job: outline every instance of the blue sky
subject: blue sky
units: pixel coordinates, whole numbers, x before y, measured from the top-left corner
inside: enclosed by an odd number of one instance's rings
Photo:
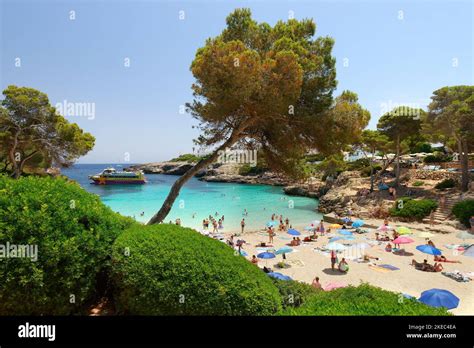
[[[2,90],[10,84],[32,87],[47,93],[52,103],[86,103],[95,107],[95,115],[71,116],[67,118],[96,136],[96,146],[88,155],[80,159],[81,163],[161,161],[192,150],[192,140],[199,134],[192,127],[195,123],[189,114],[180,114],[180,106],[192,100],[190,87],[193,81],[189,68],[197,48],[201,47],[207,38],[218,35],[225,26],[225,18],[236,7],[250,7],[255,19],[272,24],[293,14],[296,19],[313,18],[317,26],[317,35],[329,35],[335,39],[334,55],[337,60],[338,93],[347,88],[358,93],[361,104],[371,111],[372,117],[369,127],[374,128],[381,113],[398,104],[426,107],[433,90],[448,85],[473,84],[473,14],[473,1],[199,1],[100,1],[0,0],[1,21],[0,86]],[[131,65],[125,67],[127,57]]]

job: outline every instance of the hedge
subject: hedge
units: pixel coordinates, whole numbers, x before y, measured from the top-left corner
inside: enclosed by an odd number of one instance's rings
[[[6,257],[0,261],[0,315],[63,315],[81,312],[84,306],[96,293],[98,275],[105,273],[110,265],[110,258],[112,243],[122,230],[134,223],[130,220],[115,213],[101,202],[98,196],[88,193],[77,184],[61,179],[29,177],[15,180],[0,175],[0,244],[37,246],[37,261],[26,257],[18,258]]]
[[[449,179],[445,179],[435,185],[435,189],[439,189],[454,188],[457,184],[456,180],[455,180],[451,178],[447,178]]]
[[[351,286],[330,291],[321,291],[308,298],[304,304],[298,308],[290,307],[280,314],[287,315],[312,316],[417,316],[422,316],[427,315],[440,316],[451,315],[445,308],[437,308],[428,306],[414,299],[405,298],[402,294],[389,291],[364,283],[356,287]]]
[[[289,281],[272,278],[272,280],[279,291],[283,308],[294,307],[298,307],[302,305],[309,298],[313,295],[322,290],[317,290],[312,286],[308,284],[302,282],[296,281]]]
[[[265,273],[222,242],[203,236],[191,229],[169,224],[146,226],[136,226],[124,232],[114,243],[113,258],[113,277],[115,285],[114,297],[118,313],[137,315],[272,315],[281,309],[280,297],[277,289]]]
[[[435,200],[427,199],[421,199],[417,200],[407,197],[402,197],[395,202],[394,207],[390,209],[390,215],[394,216],[417,219],[422,219],[430,214],[434,210],[439,206]]]
[[[452,210],[453,215],[463,224],[467,227],[470,228],[470,221],[469,221],[472,216],[474,216],[474,199],[468,199],[456,203],[453,207]]]

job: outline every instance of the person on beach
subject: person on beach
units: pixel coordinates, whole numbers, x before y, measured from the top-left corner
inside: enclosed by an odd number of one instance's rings
[[[437,248],[436,247],[432,240],[429,239],[427,243],[427,245],[429,245],[433,247],[433,248]]]
[[[213,233],[218,233],[218,226],[216,221],[214,218],[213,223]]]
[[[275,233],[274,232],[272,228],[273,227],[268,227],[267,231],[269,238],[269,244],[273,244],[273,238]]]
[[[324,221],[322,220],[321,219],[319,226],[319,231],[321,234],[321,236],[324,235],[325,231]]]
[[[251,260],[252,264],[258,265],[256,264],[258,264],[258,260],[256,256],[254,255],[253,255]]]
[[[345,258],[342,258],[338,266],[338,270],[343,273],[347,273],[349,269],[348,263],[346,262]]]
[[[245,220],[244,217],[241,221],[241,231],[242,235],[244,232],[245,224]]]
[[[392,245],[389,243],[388,242],[385,248],[385,251],[388,252],[392,252]]]
[[[289,227],[289,222],[290,222],[288,218],[285,219],[285,224],[287,230]]]
[[[440,262],[453,263],[461,263],[461,261],[457,260],[449,260],[443,255],[435,255],[434,257],[434,261]]]
[[[334,270],[336,262],[337,262],[337,254],[335,250],[331,250],[330,257],[331,255],[331,269]]]
[[[322,286],[319,281],[319,277],[315,277],[312,282],[312,286],[316,289],[321,289],[322,291]]]

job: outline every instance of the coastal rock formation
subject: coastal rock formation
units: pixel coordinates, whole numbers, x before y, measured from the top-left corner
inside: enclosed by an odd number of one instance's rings
[[[193,163],[183,162],[173,162],[156,162],[138,165],[130,166],[124,170],[130,171],[137,170],[142,170],[146,174],[157,174],[178,175],[182,175],[194,165]]]

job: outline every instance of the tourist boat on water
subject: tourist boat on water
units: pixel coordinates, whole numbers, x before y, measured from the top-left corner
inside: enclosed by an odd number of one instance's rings
[[[130,172],[122,171],[118,171],[113,168],[105,168],[101,173],[94,175],[89,176],[93,183],[98,185],[121,184],[146,184],[146,179],[142,171]]]

